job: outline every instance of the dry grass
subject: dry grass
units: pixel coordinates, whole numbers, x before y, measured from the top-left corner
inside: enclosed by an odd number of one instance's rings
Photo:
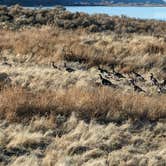
[[[165,165],[165,159],[166,151],[165,142],[166,94],[157,94],[157,90],[149,83],[149,72],[153,72],[161,82],[165,76],[166,56],[166,44],[163,37],[158,38],[151,36],[126,35],[122,37],[113,33],[107,32],[93,34],[82,31],[65,30],[48,27],[26,29],[20,31],[0,30],[0,71],[8,74],[11,80],[10,87],[4,87],[0,92],[0,165],[8,165],[15,166],[20,165],[50,166],[54,165],[75,166],[81,165],[86,166],[101,165],[106,166],[111,165],[130,166],[132,165],[147,166]],[[99,73],[96,67],[99,63],[102,67],[112,71],[108,64],[116,64],[116,71],[121,71],[127,78],[120,80],[110,79],[118,86],[117,90],[109,87],[100,86]],[[134,68],[146,78],[146,82],[138,82],[138,85],[146,91],[146,94],[134,93],[128,81],[129,78],[127,74]],[[65,70],[63,64],[65,60],[69,66],[77,70],[71,74]],[[60,66],[61,70],[55,69],[49,65],[51,61],[55,61]],[[3,64],[4,61],[12,66]]]
[[[60,127],[49,127],[48,123],[48,119],[35,119],[27,126],[20,124],[9,124],[3,121],[0,124],[0,140],[4,143],[0,145],[1,155],[0,153],[1,161],[1,165],[9,165],[14,166],[21,165],[31,166],[29,165],[42,166],[49,166],[53,165],[57,166],[61,165],[68,166],[75,166],[80,165],[89,166],[104,165],[102,166],[113,165],[125,166],[134,165],[140,166],[163,165],[166,163],[165,157],[166,157],[165,137],[166,131],[165,122],[148,123],[150,122],[143,123],[140,121],[135,122],[134,124],[128,121],[120,125],[116,125],[115,123],[110,123],[106,125],[100,125],[93,121],[89,124],[79,120],[72,114],[68,120],[64,122]],[[58,133],[63,133],[59,137]],[[1,147],[6,150],[1,150]]]
[[[147,92],[147,96],[127,92],[128,83],[124,79],[121,83],[115,82],[121,87],[118,92],[108,88],[96,88],[96,84],[99,80],[97,71],[95,66],[100,64],[105,65],[112,64],[116,64],[117,69],[127,73],[133,69],[137,69],[139,72],[144,73],[145,78],[149,79],[149,70],[157,74],[158,78],[163,79],[165,62],[166,44],[163,38],[158,38],[150,36],[144,36],[130,35],[120,37],[112,33],[101,33],[91,34],[79,30],[75,31],[48,27],[26,29],[19,31],[0,31],[0,37],[3,39],[0,41],[1,57],[2,62],[6,58],[9,63],[11,62],[13,67],[1,67],[1,71],[9,73],[13,85],[21,85],[21,88],[6,89],[0,92],[2,100],[0,104],[1,118],[5,118],[12,121],[29,120],[34,116],[56,115],[61,114],[68,116],[74,111],[81,118],[88,121],[94,118],[98,120],[109,121],[113,120],[118,121],[129,118],[134,119],[143,119],[156,120],[160,118],[165,118],[165,95],[151,95],[155,90],[153,86],[151,89],[148,81],[143,87]],[[78,71],[70,74],[63,70],[55,70],[47,65],[53,60],[59,63],[65,61],[70,64],[74,64],[76,69],[79,67]],[[81,70],[80,65],[89,66],[89,70]],[[87,90],[78,88],[79,86],[87,89]],[[54,88],[54,92],[49,92]]]
[[[86,89],[73,88],[66,90],[58,90],[55,92],[44,92],[32,93],[22,89],[18,88],[14,88],[5,90],[0,93],[1,102],[0,103],[1,119],[5,119],[13,121],[31,120],[35,116],[56,116],[60,114],[68,117],[74,111],[78,117],[87,121],[95,118],[96,120],[105,122],[114,121],[120,122],[127,119],[155,120],[166,117],[166,110],[165,95],[162,96],[150,97],[139,94],[125,94],[114,91],[108,88],[102,88]]]
[[[49,27],[44,27],[40,29],[33,28],[17,32],[7,31],[1,31],[0,34],[1,41],[0,42],[0,51],[9,50],[16,55],[20,55],[17,59],[28,62],[47,64],[53,60],[58,62],[64,60],[72,62],[76,62],[88,64],[89,67],[96,65],[103,64],[114,64],[118,66],[121,70],[126,71],[130,71],[133,69],[148,71],[153,69],[161,71],[162,75],[162,70],[165,66],[165,62],[166,44],[163,38],[158,38],[150,36],[138,36],[134,35],[121,38],[117,37],[116,35],[111,33],[107,34],[89,34],[85,32],[77,31],[66,31],[58,29],[54,29]]]

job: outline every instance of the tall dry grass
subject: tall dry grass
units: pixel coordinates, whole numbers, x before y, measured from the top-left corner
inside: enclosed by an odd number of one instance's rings
[[[119,92],[113,91],[108,88],[103,87],[101,88],[87,89],[73,88],[65,90],[58,90],[55,92],[41,92],[35,93],[29,92],[20,88],[16,88],[8,89],[1,91],[0,96],[1,100],[0,105],[0,115],[1,119],[5,119],[13,121],[26,121],[31,119],[35,116],[50,116],[50,115],[55,117],[60,114],[68,117],[74,111],[78,117],[87,121],[95,118],[96,120],[105,122],[114,121],[120,121],[128,119],[143,119],[155,120],[166,117],[166,102],[165,104],[166,97],[165,95],[161,96],[152,97],[139,94],[124,94]]]
[[[0,42],[0,51],[9,50],[14,54],[19,55],[19,59],[25,59],[25,55],[29,55],[29,62],[42,63],[47,63],[51,60],[52,61],[63,61],[63,60],[75,62],[85,63],[91,66],[103,64],[114,64],[118,66],[121,70],[131,71],[133,69],[142,69],[146,71],[153,69],[161,70],[164,69],[166,56],[166,44],[163,38],[158,38],[150,36],[140,36],[134,35],[119,37],[116,35],[111,33],[95,34],[89,34],[85,32],[79,30],[75,31],[71,30],[63,30],[56,28],[52,28],[47,26],[42,28],[33,28],[20,31],[1,31],[0,34],[1,41]]]

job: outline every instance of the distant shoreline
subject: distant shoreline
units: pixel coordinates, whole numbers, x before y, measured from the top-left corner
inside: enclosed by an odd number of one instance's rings
[[[141,4],[140,5],[138,4],[114,4],[106,5],[102,4],[104,5],[63,5],[68,7],[72,6],[76,6],[77,8],[77,6],[84,7],[88,6],[92,7],[96,7],[94,6],[98,7],[100,6],[111,7],[166,7],[166,4],[160,4],[162,5],[154,4],[146,4],[148,5],[144,4],[145,5]],[[51,5],[50,7],[52,7]]]
[[[105,4],[101,5],[103,4],[98,5],[94,4],[95,5],[89,4],[81,4],[65,5],[57,5],[59,4],[51,5],[47,5],[49,6],[43,5],[22,5],[21,3],[21,6],[26,7],[52,7],[57,6],[72,7],[88,7],[86,6],[93,7],[101,7],[99,6],[104,7],[166,7],[166,4],[109,4],[107,5]],[[10,5],[0,4],[0,6],[6,6],[8,7],[13,6],[15,5]]]

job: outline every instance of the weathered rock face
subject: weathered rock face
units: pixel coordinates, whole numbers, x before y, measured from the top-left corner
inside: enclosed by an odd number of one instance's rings
[[[77,12],[76,13],[72,13],[68,11],[63,7],[56,7],[52,9],[32,9],[24,8],[18,5],[7,8],[8,7],[0,6],[0,30],[1,28],[20,29],[26,27],[30,27],[32,26],[39,27],[43,25],[49,25],[59,27],[65,29],[72,29],[81,28],[87,30],[91,32],[98,32],[108,30],[114,31],[114,32],[119,34],[124,33],[136,33],[141,34],[139,33],[149,34],[162,35],[166,34],[166,22],[151,20],[144,20],[134,19],[128,18],[124,16],[120,17],[111,17],[105,14],[101,14],[89,15],[85,13],[81,13]]]

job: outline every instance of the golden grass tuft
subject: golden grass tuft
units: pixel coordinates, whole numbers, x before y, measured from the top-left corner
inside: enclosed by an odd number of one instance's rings
[[[97,120],[106,122],[111,120],[116,121],[121,121],[127,119],[144,119],[155,120],[166,117],[166,110],[165,95],[157,96],[152,97],[134,93],[132,94],[124,94],[118,91],[114,91],[108,88],[102,87],[103,88],[86,89],[82,89],[74,87],[66,90],[58,90],[55,92],[40,92],[34,93],[18,88],[7,89],[1,92],[0,95],[1,100],[0,105],[1,119],[6,119],[12,121],[19,121],[24,120],[26,121],[31,119],[35,116],[47,116],[51,115],[56,117],[59,113],[60,114],[67,116],[71,115],[72,112],[75,112],[78,117],[87,121],[88,121],[94,118]]]

